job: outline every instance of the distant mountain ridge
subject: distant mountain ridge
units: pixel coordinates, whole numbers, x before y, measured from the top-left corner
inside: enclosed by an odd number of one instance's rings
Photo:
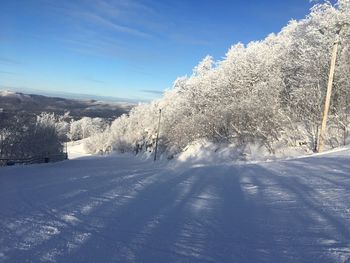
[[[69,92],[61,91],[54,91],[38,89],[34,88],[20,87],[0,85],[0,91],[5,91],[18,93],[42,95],[48,97],[53,97],[69,99],[78,100],[95,100],[108,103],[125,103],[136,104],[140,102],[147,102],[150,100],[139,98],[128,98],[111,96],[103,95],[97,95],[82,93]]]
[[[123,114],[128,113],[134,105],[130,103],[110,103],[93,100],[83,100],[69,99],[57,97],[50,97],[42,95],[32,94],[25,94],[20,92],[16,92],[4,90],[0,90],[0,111],[16,114],[20,113],[37,114],[44,112],[49,112],[57,114],[64,114],[69,111],[72,117],[77,119],[83,117],[99,117],[109,119],[113,119],[118,117]]]

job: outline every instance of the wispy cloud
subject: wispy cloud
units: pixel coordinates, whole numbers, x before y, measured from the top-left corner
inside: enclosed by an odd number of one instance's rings
[[[161,95],[165,92],[157,90],[150,90],[144,89],[146,90],[140,90],[140,92],[152,94]]]
[[[170,38],[175,41],[182,44],[197,46],[207,46],[211,44],[210,41],[205,40],[197,38],[193,36],[181,34],[180,33],[177,33],[170,35]]]
[[[155,61],[164,61],[168,54],[161,52],[154,47],[163,45],[164,41],[171,42],[172,44],[202,46],[211,44],[201,37],[190,21],[183,22],[179,25],[176,20],[176,17],[168,17],[164,10],[170,10],[173,8],[177,8],[176,12],[181,12],[182,5],[173,7],[171,4],[154,1],[140,0],[90,0],[68,1],[39,0],[45,5],[49,15],[56,17],[55,22],[59,23],[59,27],[60,31],[53,34],[40,35],[39,38],[50,38],[55,41],[64,42],[64,48],[81,54],[102,56],[114,59],[123,60],[134,65],[146,64],[151,58]]]
[[[139,0],[119,0],[115,1],[101,0],[82,0],[78,5],[75,1],[63,2],[51,2],[52,7],[57,11],[61,17],[63,12],[69,23],[80,31],[81,30],[89,31],[96,34],[99,37],[108,35],[108,31],[142,38],[169,39],[174,42],[182,44],[193,45],[209,45],[210,41],[196,36],[197,28],[192,28],[193,21],[184,21],[181,26],[175,21],[158,11],[164,9],[181,8],[178,6],[174,6],[168,3],[147,2],[147,4]],[[176,11],[181,13],[181,9]],[[99,31],[104,28],[103,32]]]
[[[105,84],[105,82],[100,80],[95,79],[90,77],[85,77],[84,79],[87,81],[100,84]]]
[[[146,41],[152,41],[156,40],[157,36],[152,23],[156,25],[162,24],[154,21],[158,14],[152,7],[142,3],[141,0],[118,0],[114,1],[106,0],[89,0],[67,1],[37,0],[41,1],[51,15],[58,18],[59,28],[65,29],[53,35],[47,35],[44,37],[63,43],[64,48],[75,52],[87,55],[100,56],[126,61],[139,64],[142,61],[146,61],[158,54],[147,46],[137,44]],[[42,35],[38,37],[44,38]]]
[[[141,17],[145,17],[145,19],[149,19],[149,16],[155,13],[153,9],[135,0],[123,0],[113,1],[101,0],[97,1],[87,0],[83,0],[78,3],[74,1],[62,2],[63,1],[53,2],[48,2],[43,0],[47,6],[48,6],[60,16],[64,13],[65,19],[70,20],[74,26],[79,25],[86,30],[98,32],[99,30],[95,27],[91,27],[91,25],[97,26],[106,30],[111,30],[116,32],[138,37],[150,37],[151,35],[143,26],[137,26],[135,22]]]
[[[133,0],[122,0],[114,1],[114,2],[103,0],[99,0],[101,1],[94,1],[94,10],[98,10],[98,12],[113,17],[126,18],[137,15],[140,16],[140,14],[153,15],[151,16],[157,15],[156,11],[151,7],[140,2],[141,1]]]
[[[114,59],[119,60],[123,60],[128,63],[128,67],[132,67],[133,68],[138,66],[140,60],[147,61],[152,58],[154,58],[156,54],[155,54],[150,51],[146,52],[141,49],[131,49],[127,42],[114,38],[111,36],[97,36],[88,32],[79,32],[82,33],[75,36],[71,36],[63,38],[56,38],[54,39],[62,44],[66,49],[79,53],[86,55],[100,56]],[[137,73],[143,73],[142,71]]]
[[[3,57],[0,57],[0,64],[9,65],[19,65],[22,64],[18,61],[10,58]]]
[[[134,28],[128,26],[122,25],[103,17],[97,14],[95,14],[91,12],[79,12],[74,14],[80,18],[85,20],[86,22],[104,27],[122,33],[130,34],[131,35],[141,37],[151,37],[151,35]]]
[[[16,73],[5,71],[0,71],[0,74],[8,74],[13,75]]]

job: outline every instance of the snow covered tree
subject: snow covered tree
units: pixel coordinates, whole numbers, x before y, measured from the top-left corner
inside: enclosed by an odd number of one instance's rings
[[[74,141],[83,139],[102,132],[106,129],[108,125],[107,121],[101,118],[96,118],[84,117],[81,119],[76,121],[72,121],[70,124],[70,136],[69,134],[70,139]]]
[[[295,147],[301,142],[306,143],[310,150],[316,149],[319,128],[327,85],[331,51],[339,25],[350,23],[350,4],[348,0],[340,0],[334,5],[328,3],[316,4],[306,18],[299,21],[293,20],[277,34],[271,34],[261,41],[252,42],[247,45],[237,44],[230,48],[223,60],[215,61],[211,56],[207,56],[194,68],[191,76],[178,78],[171,89],[167,91],[161,99],[135,107],[129,114],[115,120],[102,137],[99,135],[91,138],[90,144],[95,144],[94,151],[110,146],[112,150],[127,151],[134,151],[136,146],[146,150],[152,149],[153,139],[156,133],[159,109],[163,109],[160,144],[162,150],[171,156],[181,151],[189,144],[199,139],[204,139],[218,143],[230,143],[242,148],[252,143],[262,145],[273,153],[278,145]],[[346,141],[349,125],[349,103],[350,99],[349,76],[350,61],[349,34],[343,33],[341,46],[337,63],[334,82],[334,93],[329,120],[330,126],[328,145],[333,146]],[[343,132],[334,132],[330,130],[340,130]]]
[[[17,159],[52,155],[53,154],[61,154],[63,151],[62,142],[57,129],[57,120],[54,114],[43,113],[38,116],[33,116],[25,114],[18,114],[9,118],[6,126],[2,126],[0,131],[1,135],[1,157],[4,158]]]

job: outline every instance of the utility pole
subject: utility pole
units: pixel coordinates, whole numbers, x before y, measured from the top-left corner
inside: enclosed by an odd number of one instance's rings
[[[326,97],[324,109],[322,120],[321,128],[319,136],[318,152],[320,153],[323,152],[324,148],[325,137],[327,125],[327,121],[330,103],[332,92],[334,73],[335,70],[338,47],[340,43],[340,35],[341,31],[346,24],[342,24],[339,29],[336,33],[336,39],[333,45],[333,49],[332,54],[330,69],[328,83]]]
[[[155,152],[154,155],[154,161],[156,161],[157,157],[158,142],[160,130],[161,114],[161,109],[159,109],[159,115],[158,128],[156,138]]]

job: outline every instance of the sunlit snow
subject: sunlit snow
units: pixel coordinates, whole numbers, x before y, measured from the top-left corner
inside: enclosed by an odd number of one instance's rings
[[[344,150],[312,157],[258,163],[183,165],[177,168],[160,163],[139,160],[129,155],[117,155],[105,157],[85,157],[53,164],[0,168],[0,262],[202,262],[349,262],[350,255],[350,150]]]

